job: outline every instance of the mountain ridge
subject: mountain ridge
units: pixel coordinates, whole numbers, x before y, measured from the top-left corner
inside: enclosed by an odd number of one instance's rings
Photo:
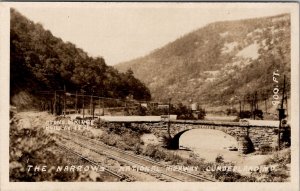
[[[232,21],[220,21],[208,24],[181,37],[153,51],[147,55],[113,66],[120,71],[132,70],[137,78],[146,84],[150,90],[154,100],[164,100],[171,97],[175,102],[180,102],[189,103],[191,100],[202,104],[217,105],[228,105],[235,96],[239,96],[239,99],[250,97],[257,91],[259,99],[271,99],[273,88],[272,73],[277,70],[280,72],[280,78],[279,87],[282,87],[282,76],[286,74],[288,83],[290,80],[290,14],[281,14],[269,17],[255,18]]]

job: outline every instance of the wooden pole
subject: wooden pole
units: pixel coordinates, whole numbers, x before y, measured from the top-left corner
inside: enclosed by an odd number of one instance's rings
[[[101,102],[100,98],[100,96],[98,100],[99,110],[99,117],[101,114],[100,113],[101,109],[100,100]]]
[[[64,84],[64,118],[66,114],[66,87]]]
[[[168,102],[169,100],[168,105],[168,120],[169,118],[168,123],[168,132],[169,138],[171,138],[170,129],[170,108],[171,102],[171,98],[169,98]]]
[[[265,98],[264,102],[265,100],[265,112],[267,115],[267,98]]]
[[[105,111],[104,103],[105,105],[104,100],[102,97],[102,103],[103,107],[102,105],[103,111],[102,112],[102,116],[106,115],[105,114],[104,111],[105,113],[104,109]],[[102,96],[103,98],[103,89],[101,89]]]
[[[244,111],[245,110],[244,106],[245,108],[245,94],[243,97],[243,103],[242,110]]]
[[[94,119],[93,105],[93,97],[91,94],[90,105],[90,113]]]
[[[62,109],[61,101],[61,97],[58,93],[58,114],[61,115]]]
[[[253,111],[253,97],[252,95],[251,102],[251,112],[252,118],[254,118]]]
[[[75,101],[75,110],[76,114],[78,114],[77,107],[77,98],[78,100],[77,96],[77,92],[76,90]]]
[[[105,103],[103,98],[102,100],[103,108],[102,106],[103,109],[102,114],[104,117],[105,113],[105,104],[104,106]]]
[[[280,143],[280,139],[281,131],[280,133],[281,129],[281,126],[282,120],[284,116],[282,116],[284,112],[283,108],[285,96],[285,74],[284,77],[283,92],[282,96],[281,105],[279,111],[279,119],[278,134],[278,150],[280,150],[281,142]]]
[[[83,96],[83,107],[82,105],[83,111],[83,119],[84,117],[84,93]]]
[[[242,108],[241,104],[241,100],[239,98],[239,112],[241,115]]]
[[[56,90],[54,93],[54,97],[53,110],[53,114],[56,115]]]

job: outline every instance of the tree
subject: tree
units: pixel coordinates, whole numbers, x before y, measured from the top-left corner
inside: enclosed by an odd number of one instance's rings
[[[134,77],[132,70],[130,70],[125,73],[120,73],[112,67],[106,65],[105,60],[101,57],[91,58],[82,50],[78,48],[73,44],[69,42],[64,42],[60,39],[53,36],[50,31],[44,29],[41,24],[35,24],[27,19],[15,10],[11,8],[11,34],[10,38],[11,68],[11,96],[13,96],[21,89],[29,91],[32,94],[45,89],[54,91],[66,87],[69,92],[74,92],[83,89],[90,94],[93,88],[95,94],[118,98],[124,98],[132,93],[134,99],[143,100],[151,100],[151,95],[149,89],[140,81]]]

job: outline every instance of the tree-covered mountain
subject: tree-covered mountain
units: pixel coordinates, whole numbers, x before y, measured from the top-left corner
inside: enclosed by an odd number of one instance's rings
[[[86,52],[69,42],[65,42],[61,39],[53,36],[49,30],[45,30],[41,24],[32,22],[13,9],[11,9],[10,47],[10,94],[11,98],[25,91],[28,95],[37,95],[38,92],[47,90],[51,91],[56,90],[61,90],[65,87],[68,92],[82,91],[108,97],[124,98],[129,95],[132,95],[134,99],[143,100],[147,100],[151,99],[150,91],[145,85],[135,78],[131,70],[121,73],[112,67],[107,65],[102,57],[94,58],[88,56]]]
[[[227,21],[212,23],[190,33],[143,57],[127,62],[119,64],[115,67],[120,71],[125,71],[130,68],[132,69],[138,79],[144,82],[149,88],[154,99],[159,100],[170,98],[174,101],[183,102],[187,103],[191,101],[211,105],[223,105],[230,104],[233,99],[242,99],[252,97],[257,90],[257,99],[271,98],[273,95],[273,89],[275,85],[273,81],[273,72],[277,71],[280,75],[279,82],[279,87],[282,87],[284,74],[287,78],[287,82],[290,82],[291,59],[291,43],[290,14],[284,14],[275,16],[234,21]]]

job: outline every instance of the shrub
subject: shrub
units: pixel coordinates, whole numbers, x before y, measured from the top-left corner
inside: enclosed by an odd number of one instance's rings
[[[157,148],[158,147],[152,144],[148,144],[143,153],[147,156],[152,157],[153,157],[156,151]]]
[[[252,115],[250,111],[241,111],[239,114],[239,118],[242,119],[247,118],[251,118]]]
[[[117,141],[119,142],[116,142],[116,147],[123,150],[130,150],[130,147],[128,145],[121,141]]]
[[[237,108],[227,108],[226,111],[226,115],[237,115],[238,113],[239,112],[235,109]]]
[[[253,114],[254,116],[260,118],[258,119],[263,119],[263,111],[258,109],[257,109],[253,111]]]
[[[224,159],[222,155],[219,154],[216,158],[215,161],[217,163],[224,163]]]
[[[290,171],[288,167],[289,164],[290,166],[291,160],[291,151],[289,148],[288,150],[275,153],[272,157],[265,161],[264,165],[279,165],[274,169],[276,170],[271,171],[263,177],[259,180],[261,181],[266,182],[283,182],[288,181],[288,180],[290,176]]]
[[[10,128],[10,140],[9,157],[10,161],[9,166],[9,180],[13,182],[26,182],[49,181],[80,181],[79,178],[83,181],[89,181],[89,172],[80,172],[76,171],[72,173],[61,171],[63,172],[57,172],[55,167],[60,166],[67,166],[70,164],[70,160],[79,159],[76,157],[72,159],[73,155],[66,155],[65,151],[60,149],[56,144],[53,138],[56,135],[45,132],[43,128],[30,128],[22,129],[18,126],[23,124],[21,123],[18,124],[15,119]],[[32,165],[45,166],[49,167],[46,173],[32,172],[32,170],[28,171],[28,164]],[[42,120],[38,118],[35,122],[40,123]],[[100,179],[92,181],[101,181]]]
[[[221,181],[224,182],[256,182],[257,179],[256,178],[252,176],[248,177],[249,176],[243,176],[236,172],[228,171],[216,171],[215,173],[215,177],[216,179]]]
[[[142,153],[143,150],[142,149],[140,145],[142,144],[136,143],[133,149],[136,155],[137,153],[138,155]]]
[[[124,143],[131,147],[133,147],[135,144],[140,142],[140,140],[139,136],[137,136],[131,133],[124,133],[126,134],[122,135],[122,140],[123,138]]]
[[[264,154],[268,154],[273,151],[273,148],[271,146],[267,145],[262,145],[260,148],[261,154],[266,155]]]

